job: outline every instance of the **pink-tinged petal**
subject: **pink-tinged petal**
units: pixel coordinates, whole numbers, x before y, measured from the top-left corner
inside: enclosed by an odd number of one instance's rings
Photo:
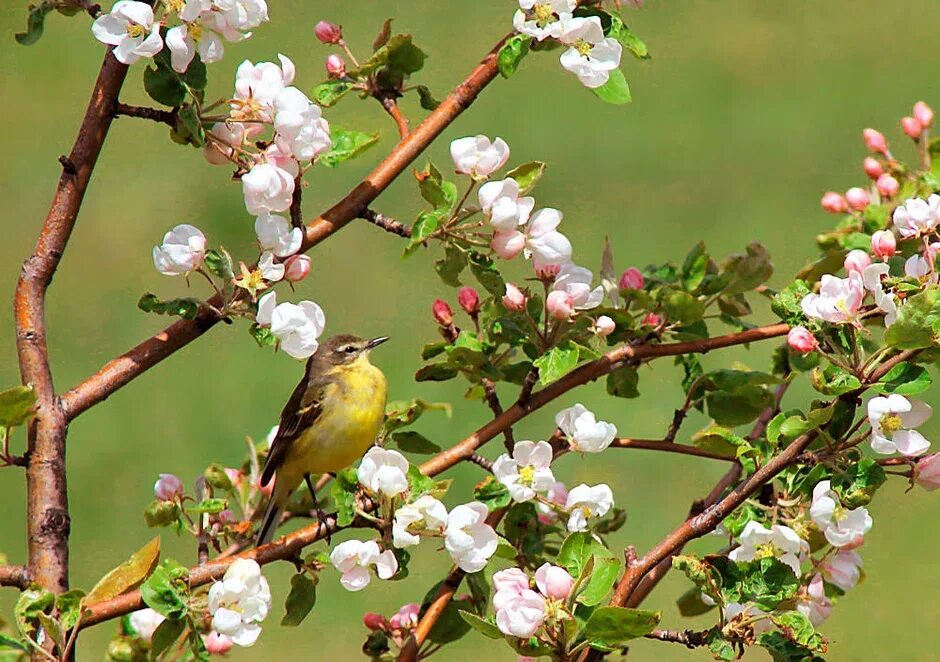
[[[930,443],[921,433],[915,430],[899,430],[894,434],[892,439],[897,448],[897,451],[906,456],[914,456],[921,455],[929,449]]]

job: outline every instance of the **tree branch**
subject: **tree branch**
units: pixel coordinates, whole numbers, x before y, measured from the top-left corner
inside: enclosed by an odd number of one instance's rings
[[[708,638],[711,632],[710,630],[700,631],[686,630],[682,631],[664,630],[655,630],[644,636],[647,638],[666,642],[679,643],[684,645],[688,648],[693,649],[697,647],[708,645]]]
[[[155,108],[125,104],[120,102],[115,102],[113,111],[115,116],[125,116],[145,119],[160,123],[166,124],[172,127],[176,126],[177,113],[174,109],[169,111]]]
[[[376,212],[370,208],[367,208],[359,214],[359,217],[391,233],[407,238],[411,238],[411,230],[403,224],[383,214]]]
[[[498,42],[461,84],[457,86],[419,126],[398,144],[388,156],[354,189],[344,198],[307,225],[305,239],[301,250],[306,251],[327,238],[361,214],[424,150],[451,122],[473,103],[476,97],[498,74],[497,54],[508,35]],[[103,366],[94,374],[61,396],[62,406],[67,421],[73,419],[200,336],[217,323],[218,319],[211,314],[203,313],[194,320],[180,320]]]
[[[8,565],[4,566],[0,566],[0,586],[4,586],[15,587],[24,590],[32,583],[32,576],[28,567],[17,565]]]
[[[404,139],[408,137],[409,133],[409,124],[407,119],[402,112],[395,99],[387,96],[382,96],[379,100],[382,106],[395,122],[401,138]]]
[[[731,462],[736,462],[735,458],[718,453],[709,451],[693,446],[662,440],[623,438],[615,438],[609,448],[622,448],[627,449],[632,448],[668,452]]]

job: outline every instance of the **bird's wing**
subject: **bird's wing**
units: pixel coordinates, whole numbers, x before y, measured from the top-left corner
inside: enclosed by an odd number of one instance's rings
[[[304,431],[309,428],[321,413],[326,383],[316,379],[309,367],[307,372],[294,390],[283,410],[281,415],[278,432],[271,444],[261,477],[261,486],[267,486],[275,472],[284,462],[294,440]]]

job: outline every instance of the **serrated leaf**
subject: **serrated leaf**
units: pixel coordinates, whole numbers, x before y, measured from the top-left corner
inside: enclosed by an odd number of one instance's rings
[[[929,286],[922,292],[909,297],[899,309],[897,320],[885,333],[885,341],[888,346],[900,349],[920,349],[929,347],[935,344],[940,336],[940,286]]]
[[[158,659],[160,654],[170,649],[177,641],[183,633],[186,628],[186,624],[184,620],[168,618],[161,622],[154,631],[151,638],[151,655],[152,659]]]
[[[552,348],[547,353],[534,360],[533,364],[539,371],[539,383],[544,386],[558,380],[577,366],[579,353],[577,347],[567,343],[567,345]]]
[[[323,107],[330,107],[334,105],[347,94],[354,89],[350,82],[339,80],[328,80],[314,87],[311,94],[312,99],[319,105]]]
[[[932,384],[932,378],[925,367],[905,362],[903,362],[895,366],[874,385],[874,389],[880,393],[885,394],[893,393],[906,396],[915,395],[926,391]]]
[[[658,625],[661,618],[661,612],[620,607],[607,607],[598,607],[591,615],[584,627],[582,634],[585,639],[593,645],[597,644],[602,647],[616,647],[636,638],[641,637],[651,632]]]

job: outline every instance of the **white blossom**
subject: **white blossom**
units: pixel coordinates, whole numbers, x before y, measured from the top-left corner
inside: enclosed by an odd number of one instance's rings
[[[130,624],[140,639],[149,643],[152,639],[153,634],[156,629],[165,619],[163,615],[150,608],[138,610],[130,614],[129,618]]]
[[[595,414],[579,403],[560,412],[555,417],[556,426],[564,433],[573,449],[582,452],[595,453],[603,451],[611,444],[617,433],[617,428],[612,424],[602,421],[597,421]]]
[[[349,540],[337,545],[330,554],[330,559],[334,567],[342,574],[340,582],[344,588],[350,591],[358,591],[364,588],[370,583],[371,577],[369,570],[370,566],[375,566],[376,573],[380,579],[388,579],[395,575],[398,569],[398,563],[394,553],[390,550],[381,551],[378,544],[374,541]]]
[[[545,208],[539,210],[532,215],[526,232],[526,257],[531,257],[539,265],[561,265],[570,261],[572,253],[572,246],[566,236],[556,230],[563,218],[563,214],[559,210],[551,208]]]
[[[449,512],[444,532],[446,549],[460,568],[466,572],[472,573],[483,569],[491,556],[495,553],[498,543],[498,537],[494,529],[485,522],[489,512],[484,504],[477,502],[471,502],[456,507]]]
[[[218,9],[225,24],[231,34],[226,34],[226,38],[233,42],[251,35],[249,34],[239,34],[255,28],[268,20],[268,8],[265,0],[213,0],[213,4]]]
[[[159,32],[160,24],[154,21],[154,13],[149,3],[132,0],[120,0],[114,4],[109,13],[100,15],[92,24],[92,32],[96,39],[106,44],[114,46],[112,53],[118,61],[129,65],[134,63],[142,57],[152,57],[162,50],[163,42]]]
[[[286,302],[277,305],[275,292],[271,292],[259,298],[256,322],[261,326],[269,326],[272,334],[280,341],[280,347],[289,355],[297,359],[305,359],[314,354],[318,347],[318,339],[325,327],[325,316],[320,306],[311,301],[302,301],[297,304]]]
[[[289,221],[282,216],[266,212],[259,215],[256,219],[254,227],[258,242],[263,250],[270,251],[277,257],[287,257],[297,252],[301,247],[304,236],[301,228],[292,227]]]
[[[745,562],[763,558],[772,557],[776,558],[791,568],[796,576],[800,576],[800,561],[798,556],[803,549],[808,549],[808,545],[789,527],[774,524],[769,529],[754,520],[747,522],[739,538],[739,546],[729,553],[727,557],[736,562]]]
[[[577,0],[519,0],[520,9],[515,12],[513,19],[513,26],[516,31],[534,38],[538,41],[542,41],[547,38],[557,38],[561,35],[562,27],[562,20],[570,18],[572,13],[577,6]]]
[[[553,454],[551,445],[544,441],[521,441],[514,444],[512,456],[505,453],[499,456],[493,465],[493,472],[497,480],[508,488],[509,493],[514,501],[521,502],[533,499],[537,493],[547,492],[555,482],[550,466]]]
[[[852,589],[858,582],[861,576],[862,558],[855,550],[839,550],[836,554],[830,557],[820,564],[819,568],[825,580],[844,591]]]
[[[622,46],[616,39],[604,37],[602,25],[598,16],[587,17],[567,18],[563,20],[559,40],[570,46],[560,57],[561,66],[576,75],[582,84],[589,88],[596,88],[605,84],[610,76],[610,71],[616,69],[621,60]]]
[[[603,516],[613,507],[613,496],[610,487],[605,484],[591,486],[580,484],[569,491],[565,506],[569,514],[567,529],[572,532],[587,530],[587,519]]]
[[[280,262],[276,262],[273,253],[265,250],[259,258],[258,267],[263,278],[270,283],[278,282],[283,279],[285,271],[285,265]]]
[[[287,211],[290,207],[292,202],[295,184],[294,180],[299,171],[295,162],[272,158],[266,158],[257,163],[246,173],[241,178],[244,198],[246,207],[249,213],[256,216],[266,213]]]
[[[359,482],[373,493],[392,497],[405,492],[408,488],[407,473],[410,465],[402,454],[394,450],[387,450],[378,446],[374,446],[366,453],[361,462],[357,473]]]
[[[280,66],[271,62],[262,62],[255,64],[247,60],[243,61],[236,70],[235,93],[231,103],[233,120],[251,120],[273,121],[274,113],[274,100],[279,93],[293,82],[295,74],[294,62],[279,53]]]
[[[514,595],[509,596],[501,602],[501,606],[496,612],[496,623],[498,628],[503,634],[526,639],[534,635],[546,618],[546,602],[544,597],[535,591],[527,588]]]
[[[838,324],[854,321],[865,294],[864,284],[861,275],[853,270],[845,280],[829,274],[822,276],[819,294],[811,293],[805,296],[800,303],[804,313],[811,318],[821,319],[832,324]]]
[[[240,558],[234,561],[225,574],[221,582],[215,582],[208,592],[208,608],[212,618],[212,629],[231,638],[237,646],[250,646],[254,644],[261,632],[261,622],[267,617],[271,604],[271,596],[267,581],[262,574],[259,564],[251,559]]]
[[[450,152],[457,172],[470,175],[475,178],[485,178],[503,166],[508,160],[510,153],[508,145],[499,137],[492,141],[487,137],[480,135],[456,139],[450,143]]]
[[[884,322],[886,327],[890,327],[897,319],[897,304],[894,294],[885,292],[881,281],[882,277],[888,275],[889,267],[886,263],[881,262],[867,266],[863,272],[863,282],[866,289],[872,294],[876,304],[881,311],[885,313]]]
[[[821,481],[814,487],[812,504],[810,510],[811,518],[824,534],[828,542],[835,547],[842,547],[855,543],[860,539],[871,529],[873,522],[866,508],[860,507],[850,510],[843,507],[837,494],[831,490],[830,480]]]
[[[920,427],[931,415],[933,410],[926,403],[916,400],[909,400],[900,394],[892,394],[885,397],[881,396],[872,398],[868,403],[867,409],[869,422],[872,428],[871,439],[871,447],[876,453],[885,454],[900,453],[907,456],[916,456],[925,452],[931,445],[920,432],[912,428]]]
[[[582,310],[594,308],[602,303],[604,295],[604,288],[600,285],[592,289],[591,284],[594,275],[590,270],[569,262],[562,265],[553,285],[553,291],[562,291],[568,294],[571,304],[575,309]]]
[[[180,224],[165,234],[161,245],[153,247],[152,256],[155,267],[162,274],[170,276],[185,274],[200,267],[204,261],[206,249],[206,236],[197,228],[188,224]]]
[[[514,178],[506,178],[502,180],[488,182],[482,185],[478,194],[478,198],[482,211],[488,218],[490,225],[498,232],[509,232],[517,230],[518,226],[525,225],[534,207],[534,198],[530,196],[519,197],[520,190],[518,184]]]
[[[421,531],[443,532],[446,523],[448,514],[444,505],[431,495],[425,494],[414,501],[399,508],[395,513],[393,527],[393,545],[399,549],[420,544],[420,537],[414,532]]]
[[[287,87],[278,93],[274,100],[275,115],[274,119],[275,137],[283,152],[288,152],[301,161],[310,161],[331,147],[331,142],[329,124],[322,116],[320,107],[310,101],[308,97],[295,87]]]
[[[222,60],[224,53],[224,45],[219,35],[197,23],[185,24],[173,27],[167,31],[165,39],[167,47],[170,51],[172,68],[179,73],[185,73],[197,52],[204,63],[212,63]]]
[[[908,238],[924,234],[929,234],[935,231],[940,221],[940,195],[931,194],[926,201],[918,198],[912,198],[896,208],[893,214],[893,220],[902,238]]]
[[[832,602],[826,597],[823,579],[819,574],[815,574],[808,585],[802,589],[796,603],[796,610],[805,616],[814,626],[818,626],[829,617],[832,609]]]

